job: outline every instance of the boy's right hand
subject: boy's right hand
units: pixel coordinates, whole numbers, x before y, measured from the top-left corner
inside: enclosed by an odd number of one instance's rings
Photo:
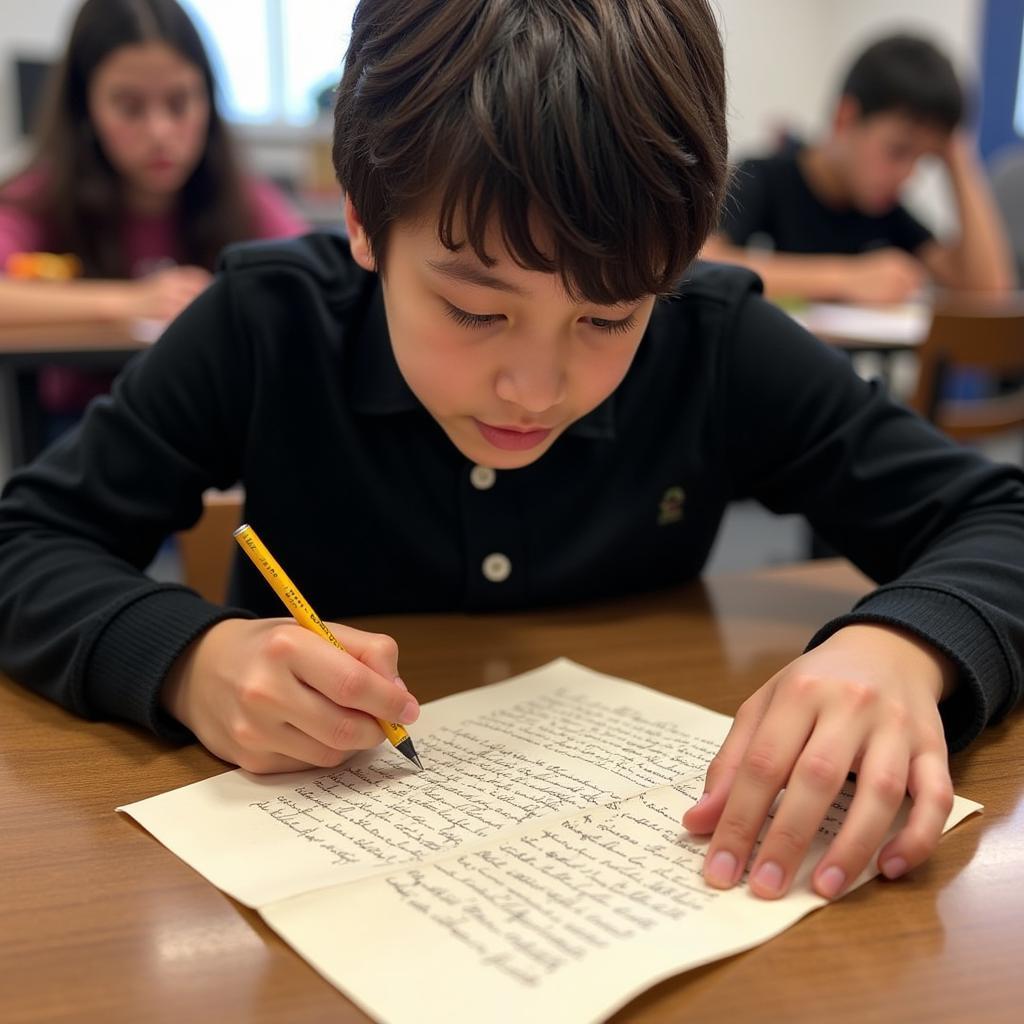
[[[330,623],[330,629],[347,650],[343,652],[290,619],[229,619],[212,626],[178,658],[160,690],[162,707],[191,730],[208,751],[255,774],[337,766],[355,751],[374,747],[385,740],[375,718],[410,724],[419,716],[419,706],[397,674],[398,648],[392,638]]]
[[[840,278],[841,300],[858,303],[897,303],[907,301],[927,282],[926,270],[921,262],[903,250],[891,247],[847,258]]]

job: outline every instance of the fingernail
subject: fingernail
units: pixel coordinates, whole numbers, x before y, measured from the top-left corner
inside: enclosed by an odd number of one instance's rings
[[[409,700],[406,704],[398,720],[404,724],[409,724],[416,721],[419,715],[419,707],[415,700]]]
[[[705,877],[709,884],[718,887],[728,887],[733,884],[737,866],[737,861],[734,855],[727,851],[719,851],[711,859],[707,866]]]
[[[757,888],[772,895],[778,894],[781,890],[784,876],[781,866],[771,861],[761,864],[752,878],[752,882],[756,883]]]
[[[708,792],[704,792],[700,797],[694,806],[699,807],[704,804],[708,801],[710,795]]]
[[[835,898],[845,885],[846,877],[845,872],[837,866],[833,865],[823,871],[817,881],[817,890],[823,896],[829,899]]]
[[[402,689],[407,691],[408,689],[406,685],[400,676],[394,676],[394,683]]]
[[[697,802],[683,814],[683,821],[699,808],[706,802],[706,794],[699,798]]]
[[[894,857],[889,859],[882,864],[882,871],[885,876],[890,879],[894,879],[899,877],[907,871],[908,865],[905,859],[901,857]]]

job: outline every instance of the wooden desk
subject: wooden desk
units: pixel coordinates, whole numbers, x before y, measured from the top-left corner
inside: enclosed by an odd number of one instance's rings
[[[36,387],[36,375],[41,366],[48,364],[72,365],[90,369],[117,371],[152,339],[153,329],[147,322],[139,325],[105,325],[72,323],[44,326],[0,327],[0,430],[6,438],[5,450],[0,453],[0,484],[7,472],[35,456],[41,445]]]
[[[113,808],[220,772],[224,767],[196,746],[173,750],[127,727],[83,722],[5,681],[0,683],[0,878],[0,1020],[138,1022],[184,1021],[281,1022],[364,1021],[364,1016],[248,912],[206,882]],[[954,761],[957,792],[985,803],[987,809],[946,836],[930,863],[899,883],[873,882],[755,950],[667,981],[634,1001],[613,1019],[617,1022],[800,1022],[1017,1021],[1024,988],[1019,964],[1024,928],[1024,772],[1024,722],[1017,717]],[[370,627],[390,630],[402,641],[402,674],[424,700],[509,676],[561,655],[732,714],[740,701],[800,650],[815,626],[849,605],[868,585],[843,563],[828,562],[719,578],[680,591],[581,609],[491,617],[429,616],[363,620]],[[395,982],[400,986],[402,957],[425,953],[395,948]]]

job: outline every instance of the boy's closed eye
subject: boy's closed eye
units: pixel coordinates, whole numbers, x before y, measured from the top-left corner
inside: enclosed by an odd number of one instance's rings
[[[448,316],[461,326],[468,328],[480,328],[490,326],[504,319],[504,314],[474,314],[464,310],[445,300],[445,311]],[[638,320],[635,312],[623,318],[613,319],[590,316],[585,318],[596,329],[608,334],[627,333],[636,327]]]

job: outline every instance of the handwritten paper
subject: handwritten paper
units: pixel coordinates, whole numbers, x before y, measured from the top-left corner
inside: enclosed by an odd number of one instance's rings
[[[259,777],[237,770],[122,809],[218,887],[246,905],[257,908],[274,901],[487,840],[507,829],[537,818],[596,807],[684,777],[700,778],[728,730],[729,718],[633,684],[594,673],[568,661],[560,661],[512,680],[424,705],[415,730],[416,747],[427,770],[419,773],[387,746],[351,759],[341,769]]]
[[[713,890],[701,880],[706,840],[684,832],[679,818],[699,797],[706,768],[730,726],[728,717],[562,660],[511,680],[426,705],[416,727],[416,744],[427,770],[417,774],[393,751],[381,749],[361,755],[338,770],[260,777],[236,771],[121,808],[223,891],[257,909],[271,927],[364,1010],[382,1022],[520,1022],[531,1014],[569,1024],[600,1021],[660,979],[760,944],[827,902],[812,892],[808,880],[817,858],[842,824],[853,789],[839,793],[788,896],[778,901],[760,901],[742,884],[727,892]],[[957,797],[947,830],[981,806]],[[394,976],[399,962],[403,992],[417,994],[409,1005],[394,1001]],[[876,873],[872,866],[855,883],[860,885]]]

